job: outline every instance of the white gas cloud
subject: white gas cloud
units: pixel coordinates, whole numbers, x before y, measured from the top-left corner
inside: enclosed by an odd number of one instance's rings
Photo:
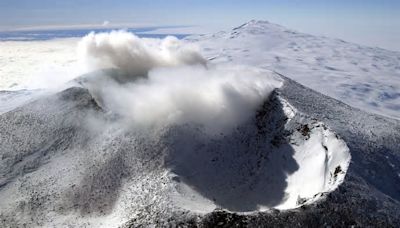
[[[202,64],[206,63],[205,59],[200,55],[196,47],[185,43],[174,37],[169,36],[164,39],[142,39],[129,32],[121,31],[114,31],[109,33],[98,33],[100,34],[91,33],[82,39],[78,46],[78,52],[81,60],[85,62],[94,69],[111,68],[117,68],[135,77],[140,76],[145,76],[149,71],[155,67]]]
[[[98,77],[93,80],[89,80],[88,87],[103,107],[121,115],[136,126],[145,127],[160,127],[172,124],[194,123],[202,125],[210,132],[220,132],[235,126],[253,116],[255,111],[275,88],[281,86],[281,80],[269,72],[253,67],[227,65],[219,66],[208,64],[194,46],[170,36],[164,39],[141,39],[130,33],[118,31],[109,33],[89,34],[79,44],[80,57],[94,69],[115,68],[129,79],[122,83],[113,77]]]

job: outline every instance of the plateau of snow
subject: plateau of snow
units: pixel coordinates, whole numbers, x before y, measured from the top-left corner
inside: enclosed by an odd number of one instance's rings
[[[347,42],[342,40],[305,34],[265,21],[251,21],[230,31],[190,37],[187,39],[198,44],[202,49],[202,54],[210,60],[217,63],[227,62],[252,65],[275,71],[284,75],[308,87],[358,108],[375,113],[400,119],[400,52],[385,50],[386,49],[368,47]]]

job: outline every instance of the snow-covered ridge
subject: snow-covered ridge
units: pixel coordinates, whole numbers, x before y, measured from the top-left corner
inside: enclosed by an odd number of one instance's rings
[[[191,37],[187,39],[200,45],[204,56],[216,63],[224,63],[228,62],[242,64],[255,65],[269,70],[273,70],[299,82],[317,91],[342,101],[352,106],[371,112],[400,119],[400,52],[391,51],[379,48],[373,48],[346,42],[342,40],[310,35],[291,30],[281,26],[264,21],[257,21],[253,20],[230,31]]]
[[[253,212],[264,211],[274,208],[289,209],[313,203],[335,189],[342,183],[351,157],[346,144],[333,132],[323,124],[299,112],[275,91],[259,110],[250,114],[250,119],[239,124],[235,130],[223,132],[218,136],[209,133],[205,127],[197,123],[176,123],[155,131],[143,131],[126,124],[124,119],[99,107],[88,89],[73,87],[54,95],[49,95],[0,115],[2,137],[1,160],[0,194],[5,200],[0,202],[2,221],[6,225],[13,224],[31,223],[47,226],[76,225],[88,222],[92,226],[115,226],[124,222],[129,218],[142,215],[154,219],[151,214],[143,214],[143,207],[151,206],[152,213],[169,214],[172,210],[203,215],[217,208],[239,212]],[[18,214],[23,214],[17,222],[11,219]],[[83,80],[82,85],[88,85],[89,81]]]
[[[222,214],[238,216],[225,211],[246,211],[251,213],[234,218],[246,221],[250,218],[263,219],[249,222],[255,226],[283,224],[276,219],[283,219],[284,224],[308,224],[309,220],[301,220],[305,215],[320,220],[337,224],[343,220],[348,224],[356,218],[362,221],[376,215],[396,217],[398,210],[396,189],[399,185],[396,167],[400,164],[396,153],[399,140],[399,121],[365,113],[303,87],[292,81],[285,81],[285,86],[271,97],[268,104],[253,122],[248,122],[231,134],[210,141],[201,129],[195,126],[177,126],[165,129],[157,133],[141,134],[124,130],[124,123],[113,125],[118,116],[110,116],[99,108],[87,89],[71,88],[56,95],[47,97],[0,115],[1,141],[2,172],[0,224],[6,227],[11,225],[18,226],[24,223],[45,226],[77,226],[81,225],[111,227],[118,226],[128,221],[131,226],[160,224],[167,225],[173,222],[193,222],[192,218],[196,218],[195,224],[202,224],[205,218]],[[266,164],[274,152],[283,150],[259,150],[266,145],[276,148],[280,145],[295,153],[288,158],[298,164],[299,168],[289,173],[279,171],[290,170],[290,163],[276,163],[289,165],[267,173],[257,167],[257,159],[261,158],[261,164]],[[261,180],[270,180],[272,172],[277,183],[287,180],[279,187],[286,190],[274,196],[277,202],[255,200],[254,196],[267,197],[263,188],[255,188]],[[243,194],[247,204],[232,200],[231,206],[218,197],[236,191],[220,191],[231,186],[232,181],[238,181],[242,189],[251,188],[254,195]],[[280,205],[289,208],[305,205],[301,210],[276,211],[257,213],[275,206]],[[316,156],[307,156],[307,150],[302,149],[312,146]],[[349,159],[346,147],[351,148],[352,164],[346,169]],[[213,155],[200,157],[195,153],[184,153],[190,150]],[[207,170],[216,168],[218,173],[206,176]],[[206,179],[199,180],[192,176],[194,170],[203,171],[194,173]],[[301,187],[296,180],[311,184],[311,187]],[[92,128],[100,123],[108,123],[106,128]],[[226,208],[207,214],[202,214],[215,208]],[[306,179],[307,174],[316,174],[318,178]],[[288,175],[287,179],[279,178],[278,173]],[[331,156],[330,162],[323,162],[325,156]],[[233,166],[217,166],[225,162]],[[336,137],[335,131],[346,138]],[[240,158],[230,154],[243,154]],[[386,222],[384,217],[376,222]],[[98,117],[88,121],[94,114]],[[229,174],[234,169],[236,176]],[[345,176],[345,181],[337,188]],[[289,202],[292,206],[280,203]],[[284,126],[282,130],[275,126]],[[237,150],[222,150],[232,148]]]

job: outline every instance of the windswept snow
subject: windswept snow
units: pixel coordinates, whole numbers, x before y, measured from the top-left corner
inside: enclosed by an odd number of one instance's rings
[[[0,114],[10,111],[18,107],[33,101],[43,95],[47,93],[48,95],[48,92],[39,90],[18,90],[16,91],[0,91]]]
[[[290,30],[284,27],[264,21],[251,21],[230,31],[207,35],[194,36],[188,39],[202,46],[202,53],[213,62],[220,63],[229,62],[257,66],[278,72],[307,86],[326,95],[333,97],[355,107],[371,112],[396,118],[400,118],[400,52],[390,51],[378,48],[373,48],[350,43],[341,40],[309,35]]]

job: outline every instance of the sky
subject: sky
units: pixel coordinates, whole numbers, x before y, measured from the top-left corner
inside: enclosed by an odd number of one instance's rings
[[[124,25],[135,26],[189,25],[200,30],[213,32],[221,30],[226,30],[244,23],[252,19],[265,20],[282,25],[295,30],[317,35],[322,35],[346,40],[352,42],[394,50],[400,51],[400,0],[270,0],[182,0],[67,0],[0,0],[0,30],[35,27],[91,26],[106,24],[110,26]]]

